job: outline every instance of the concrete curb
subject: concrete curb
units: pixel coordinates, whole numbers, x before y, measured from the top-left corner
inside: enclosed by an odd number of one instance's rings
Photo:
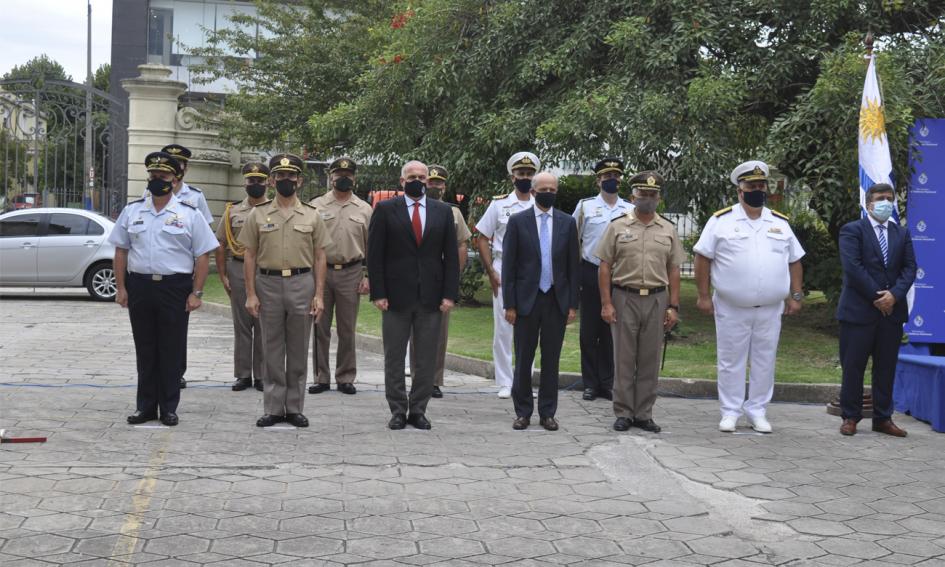
[[[815,384],[775,383],[773,401],[799,403],[829,403],[839,396],[840,384]],[[659,392],[661,396],[702,398],[717,399],[717,385],[715,380],[661,377],[659,383]],[[484,377],[494,381],[494,366],[492,362],[454,354],[447,352],[445,365],[448,370]],[[383,354],[383,343],[381,337],[362,334],[357,334],[357,348],[376,354]],[[561,372],[559,376],[559,389],[583,390],[583,385],[580,373]],[[214,315],[230,318],[232,313],[228,305],[204,302],[201,309]],[[533,384],[537,387],[539,383],[539,375],[537,371],[533,376]]]

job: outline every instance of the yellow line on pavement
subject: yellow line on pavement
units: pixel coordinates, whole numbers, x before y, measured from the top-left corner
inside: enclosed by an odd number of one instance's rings
[[[148,509],[156,486],[157,480],[154,475],[159,471],[166,458],[168,444],[170,440],[170,431],[164,431],[157,450],[150,459],[143,476],[135,488],[132,497],[132,511],[127,514],[124,522],[120,529],[120,534],[113,547],[108,563],[109,567],[126,564],[115,560],[116,557],[134,553],[139,540],[138,535],[142,522],[142,516]]]

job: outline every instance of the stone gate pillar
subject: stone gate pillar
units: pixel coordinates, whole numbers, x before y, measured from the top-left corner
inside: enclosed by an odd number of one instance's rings
[[[159,149],[165,145],[174,142],[176,138],[176,117],[178,109],[178,97],[186,91],[186,84],[169,78],[172,72],[170,68],[160,65],[144,64],[138,66],[140,74],[137,78],[121,80],[122,86],[129,94],[128,155],[127,197],[129,201],[140,198],[147,184],[147,176],[143,161],[148,154]]]

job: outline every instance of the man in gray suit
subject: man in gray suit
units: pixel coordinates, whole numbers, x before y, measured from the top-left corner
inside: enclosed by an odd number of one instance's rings
[[[382,331],[385,361],[385,392],[392,416],[387,426],[394,430],[403,429],[408,422],[417,429],[430,429],[431,425],[424,413],[433,391],[436,348],[418,348],[409,398],[406,391],[404,359],[411,334],[418,345],[436,345],[439,340],[441,316],[452,308],[458,296],[459,272],[456,232],[454,225],[452,209],[448,204],[426,197],[428,166],[418,161],[410,161],[402,167],[400,182],[405,194],[378,204],[371,218],[368,240],[368,266],[371,299],[382,312]]]

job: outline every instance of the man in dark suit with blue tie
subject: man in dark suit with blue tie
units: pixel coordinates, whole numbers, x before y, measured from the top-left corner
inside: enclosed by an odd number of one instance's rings
[[[874,184],[866,193],[867,216],[842,227],[839,239],[839,248],[843,270],[843,285],[836,318],[840,321],[840,359],[842,367],[842,383],[840,401],[843,420],[840,431],[842,435],[854,435],[862,413],[864,371],[868,360],[872,356],[873,431],[904,438],[907,432],[893,423],[893,384],[903,326],[908,317],[906,295],[914,281],[917,267],[911,237],[907,229],[890,220],[894,206],[894,190],[889,184]]]
[[[392,416],[388,424],[391,430],[403,429],[408,423],[418,429],[430,429],[431,425],[424,412],[433,390],[436,361],[436,345],[439,341],[441,314],[450,310],[457,298],[459,276],[458,249],[452,209],[448,204],[426,197],[427,166],[419,161],[410,161],[402,167],[400,182],[406,194],[379,203],[372,216],[369,229],[367,260],[371,299],[382,312],[382,330],[385,364],[385,392]],[[406,390],[404,359],[411,334],[417,344],[426,348],[417,348],[409,398]]]
[[[579,252],[576,224],[573,217],[554,208],[558,182],[556,177],[549,173],[540,173],[533,178],[531,191],[535,199],[535,206],[510,216],[503,244],[502,289],[506,320],[514,326],[513,334],[515,358],[512,393],[516,416],[513,428],[519,431],[528,427],[534,406],[531,385],[531,374],[536,349],[540,343],[542,349],[538,407],[540,425],[551,432],[558,429],[556,418],[559,361],[566,325],[575,319],[578,300]]]

